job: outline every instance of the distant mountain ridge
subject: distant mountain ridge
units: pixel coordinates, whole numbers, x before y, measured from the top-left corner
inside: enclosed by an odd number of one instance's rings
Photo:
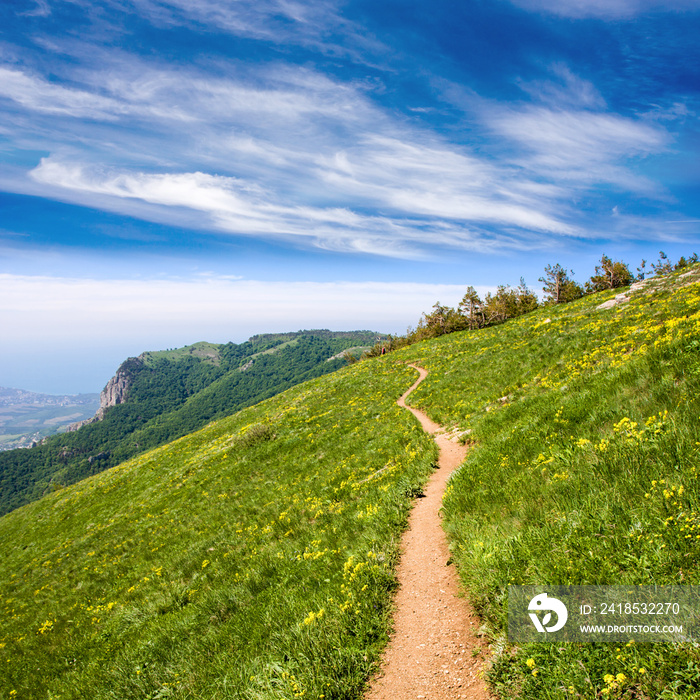
[[[0,452],[0,515],[40,497],[47,492],[67,485],[120,463],[126,459],[199,429],[211,421],[257,403],[299,383],[335,371],[346,364],[342,356],[347,351],[361,352],[387,336],[371,331],[304,330],[299,332],[255,335],[244,343],[217,344],[201,342],[182,348],[147,352],[124,361],[102,391],[96,413],[74,424],[70,432],[49,437],[31,449]]]
[[[202,341],[176,349],[158,351],[147,351],[134,358],[128,358],[118,369],[99,395],[100,405],[94,417],[68,426],[68,430],[74,431],[87,424],[103,419],[107,409],[125,402],[128,391],[134,381],[136,375],[142,367],[155,367],[160,360],[176,362],[190,358],[197,358],[218,367],[229,352],[233,343],[222,345]],[[317,330],[253,335],[243,346],[251,343],[251,347],[264,346],[264,349],[245,356],[248,360],[236,368],[240,371],[248,371],[258,355],[275,353],[305,337],[325,338],[330,341],[339,341],[342,347],[341,351],[327,358],[326,362],[342,359],[345,353],[366,350],[373,343],[386,336],[369,331],[346,331],[336,332],[325,330]],[[345,341],[364,344],[349,346]]]
[[[4,387],[0,387],[0,406],[9,406],[21,404],[53,405],[61,406],[64,405],[83,405],[93,403],[98,395],[94,393],[67,395],[56,395],[34,392],[22,389]]]

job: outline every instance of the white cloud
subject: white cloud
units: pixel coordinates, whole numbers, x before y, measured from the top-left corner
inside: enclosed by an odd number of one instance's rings
[[[194,21],[211,26],[215,26],[234,34],[250,36],[260,39],[281,40],[275,30],[282,31],[286,38],[290,30],[284,31],[284,22],[290,22],[297,25],[317,24],[316,32],[331,18],[336,17],[331,4],[327,2],[319,2],[312,4],[305,4],[282,0],[258,0],[254,3],[246,2],[221,2],[221,0],[128,0],[128,4],[135,6],[142,13],[156,23],[163,24],[175,24]]]
[[[89,194],[157,206],[156,216],[162,216],[165,209],[171,209],[171,222],[175,223],[181,209],[197,210],[205,216],[199,226],[237,234],[297,238],[317,246],[333,250],[363,252],[400,257],[413,257],[434,246],[481,250],[498,246],[467,226],[470,222],[484,223],[502,222],[522,228],[568,233],[574,230],[537,211],[532,200],[527,207],[508,194],[490,194],[490,190],[499,186],[493,174],[474,191],[458,184],[469,180],[469,170],[451,182],[449,161],[440,169],[436,162],[394,162],[394,168],[401,171],[392,174],[389,153],[374,161],[368,151],[361,180],[343,178],[327,171],[326,177],[352,199],[370,204],[384,203],[394,210],[393,216],[360,214],[347,207],[319,207],[278,203],[275,193],[236,178],[210,175],[202,172],[156,174],[110,171],[46,157],[30,174],[36,182],[83,196]],[[370,179],[380,166],[379,181]],[[523,189],[522,200],[528,199]]]
[[[345,56],[358,63],[373,63],[367,58],[373,56],[382,60],[388,51],[387,47],[366,32],[365,28],[348,19],[342,12],[343,0],[316,0],[312,3],[292,0],[258,0],[251,2],[212,0],[122,0],[126,6],[132,6],[137,12],[157,25],[183,24],[191,27],[193,22],[235,35],[249,37],[277,44],[303,45],[332,56]],[[86,0],[71,0],[82,2]]]
[[[461,285],[372,282],[267,282],[214,276],[184,280],[81,279],[0,274],[0,324],[7,343],[41,342],[47,345],[69,338],[76,344],[94,337],[104,343],[117,338],[143,338],[144,343],[161,342],[158,347],[143,346],[143,350],[203,339],[223,341],[256,332],[318,327],[341,329],[363,328],[397,332],[418,321],[421,312],[429,309],[437,301],[456,305],[465,291]]]
[[[30,173],[37,182],[74,193],[81,198],[87,193],[115,199],[135,201],[137,214],[148,219],[148,213],[139,208],[140,204],[154,205],[153,218],[178,223],[182,209],[202,212],[198,227],[243,235],[298,238],[314,245],[333,250],[363,252],[401,257],[415,257],[416,253],[407,243],[418,237],[410,224],[403,224],[375,217],[358,215],[347,209],[335,207],[323,208],[278,204],[272,194],[234,178],[210,175],[203,173],[158,174],[107,172],[77,164],[46,158]],[[192,226],[192,214],[185,211],[183,219]],[[132,210],[128,204],[120,210],[126,213]],[[469,243],[468,235],[463,235],[463,243]]]
[[[634,192],[653,193],[655,187],[628,167],[630,158],[661,151],[669,142],[663,127],[605,113],[603,99],[592,84],[574,75],[566,66],[554,66],[552,81],[524,84],[522,88],[546,104],[518,109],[486,104],[479,116],[498,139],[484,142],[479,153],[432,132],[409,125],[376,106],[362,86],[337,81],[308,69],[273,66],[232,69],[227,77],[214,77],[194,69],[172,71],[129,59],[111,61],[96,70],[81,72],[80,89],[60,87],[13,69],[4,69],[11,78],[4,92],[26,108],[63,117],[41,123],[42,149],[53,153],[31,172],[32,185],[19,181],[8,187],[42,195],[175,225],[245,235],[292,238],[299,243],[328,249],[415,258],[438,248],[486,250],[529,247],[542,236],[585,235],[570,204],[583,189],[610,183]],[[55,142],[49,149],[44,138],[53,130]],[[75,120],[86,115],[103,124]],[[512,147],[504,148],[504,135]]]
[[[554,64],[551,68],[552,78],[547,80],[529,81],[520,81],[519,86],[537,102],[551,105],[557,108],[569,108],[606,109],[606,103],[603,97],[593,83],[576,75],[564,64]]]
[[[202,122],[232,125],[242,121],[264,128],[310,118],[330,118],[349,123],[367,118],[367,105],[357,89],[336,83],[319,74],[302,69],[290,70],[282,66],[276,66],[263,73],[242,77],[219,79],[194,72],[163,70],[145,66],[139,62],[117,61],[113,57],[108,65],[80,75],[82,87],[66,87],[66,82],[57,83],[12,67],[0,67],[0,94],[29,110],[69,117],[111,121],[129,116],[156,117],[172,127],[171,122],[177,120],[188,122]]]
[[[570,234],[576,230],[552,213],[554,207],[542,197],[536,197],[536,189],[520,179],[521,173],[475,158],[448,144],[424,144],[374,135],[356,148],[336,153],[332,160],[322,161],[322,176],[339,189],[349,193],[359,195],[375,204],[409,215],[430,217],[481,224],[496,224],[532,230]]]
[[[67,118],[114,122],[132,116],[154,118],[169,122],[174,120],[189,121],[195,119],[176,104],[158,100],[158,89],[162,88],[156,75],[126,84],[121,80],[115,80],[112,85],[100,83],[99,79],[95,81],[98,85],[85,84],[81,87],[67,87],[63,84],[50,82],[38,76],[14,68],[0,67],[0,97],[8,98],[28,110]],[[98,74],[105,80],[105,74]]]
[[[126,63],[113,66],[107,73],[99,72],[90,77],[92,82],[105,85],[108,91],[123,101],[160,116],[169,116],[173,109],[188,119],[217,124],[235,125],[241,121],[259,122],[265,120],[260,126],[283,123],[287,125],[298,120],[318,117],[338,119],[347,122],[354,122],[366,115],[366,104],[356,89],[335,82],[317,73],[303,69],[291,69],[281,65],[260,69],[250,68],[244,76],[233,72],[228,78],[218,78],[193,71],[173,71]]]
[[[123,109],[120,103],[110,98],[101,96],[85,90],[65,87],[28,74],[18,70],[0,67],[0,96],[8,98],[28,109],[46,113],[75,117],[82,117],[111,120],[116,118],[117,114],[122,113]]]
[[[311,25],[317,31],[321,31],[329,24],[336,24],[341,22],[334,3],[320,0],[314,3],[303,3],[290,0],[259,0],[254,3],[222,3],[218,0],[159,0],[162,4],[172,6],[189,15],[197,17],[210,24],[215,24],[235,32],[254,33],[274,39],[274,29],[269,25],[281,17],[298,25],[307,26]]]
[[[583,110],[554,109],[547,107],[529,106],[521,109],[495,109],[489,118],[489,125],[497,133],[510,139],[521,147],[526,155],[518,160],[528,169],[550,179],[558,178],[586,185],[601,183],[614,184],[631,191],[653,192],[655,185],[636,174],[626,166],[630,159],[663,151],[669,145],[669,135],[660,127],[617,115]]]
[[[61,77],[61,82],[48,80],[13,66],[0,67],[0,94],[24,109],[26,117],[16,129],[15,139],[27,139],[33,131],[42,143],[42,150],[71,149],[102,151],[101,162],[159,158],[161,162],[194,160],[227,170],[238,164],[230,159],[235,152],[244,156],[244,166],[251,166],[260,151],[286,153],[290,167],[340,142],[352,142],[363,129],[388,130],[396,124],[371,103],[363,87],[337,82],[315,71],[278,64],[261,66],[227,66],[225,77],[193,68],[175,70],[96,48],[95,68],[83,68]],[[256,144],[256,153],[239,149],[244,143]],[[88,59],[77,51],[76,61]]]
[[[596,17],[605,19],[628,18],[647,12],[661,11],[665,12],[696,11],[700,8],[700,0],[510,0],[516,5],[528,10],[541,11],[568,17],[577,18]]]

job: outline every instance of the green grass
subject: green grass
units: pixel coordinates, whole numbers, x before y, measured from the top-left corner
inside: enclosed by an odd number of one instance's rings
[[[191,345],[180,348],[168,350],[144,352],[141,357],[147,365],[153,365],[155,361],[165,359],[171,361],[177,361],[189,357],[198,357],[205,361],[218,366],[220,363],[220,354],[221,345],[212,343],[205,341],[201,341]]]
[[[473,448],[450,482],[442,505],[453,556],[469,596],[483,620],[495,654],[487,678],[504,700],[623,698],[678,700],[700,696],[700,651],[691,645],[508,645],[505,633],[508,584],[700,584],[700,267],[690,275],[670,275],[633,294],[629,302],[605,311],[595,307],[621,290],[543,309],[490,329],[444,336],[312,381],[0,518],[0,698],[359,698],[387,638],[398,540],[414,495],[420,491],[435,459],[435,445],[394,401],[416,378],[406,361],[421,363],[430,373],[411,398],[437,422],[466,431]]]
[[[394,402],[415,378],[415,371],[395,363],[364,363],[308,383],[193,434],[17,510],[0,519],[0,573],[0,697],[37,698],[339,698],[358,697],[386,639],[397,544],[413,496],[419,491],[436,458],[433,444],[410,415]]]
[[[671,277],[632,295],[631,301],[610,310],[596,310],[596,306],[619,291],[588,297],[570,305],[546,308],[490,330],[447,336],[403,350],[398,356],[421,363],[431,373],[412,398],[437,421],[467,430],[475,447],[449,485],[443,504],[452,550],[462,578],[498,649],[489,679],[504,698],[686,698],[700,696],[700,652],[695,647],[660,645],[582,645],[507,647],[506,638],[508,584],[700,584],[700,483],[700,286],[697,266],[693,277]]]

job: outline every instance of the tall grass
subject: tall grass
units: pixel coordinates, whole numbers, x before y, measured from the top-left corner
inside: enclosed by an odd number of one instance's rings
[[[115,698],[358,698],[387,637],[397,544],[413,496],[419,491],[435,460],[435,447],[411,416],[394,403],[415,378],[415,371],[393,362],[364,363],[302,386],[0,518],[0,698]]]
[[[694,646],[648,645],[529,645],[516,650],[505,643],[508,584],[696,584],[700,582],[700,288],[698,267],[692,275],[658,280],[624,304],[609,310],[595,310],[611,293],[596,295],[566,306],[547,308],[493,329],[444,337],[403,351],[402,356],[421,363],[430,373],[413,398],[436,420],[466,430],[475,447],[449,485],[443,504],[452,548],[462,578],[499,649],[489,678],[503,698],[687,698],[700,696],[700,652]]]

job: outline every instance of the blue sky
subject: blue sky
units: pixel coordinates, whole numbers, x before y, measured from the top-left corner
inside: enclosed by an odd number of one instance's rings
[[[700,0],[464,0],[460,2],[240,0],[4,0],[0,16],[0,385],[56,392],[98,391],[126,356],[203,340],[240,342],[253,333],[319,327],[402,332],[436,301],[456,304],[468,284],[485,291],[501,283],[517,284],[521,275],[535,289],[545,264],[560,262],[584,282],[603,253],[635,266],[664,250],[673,258],[700,250]]]

